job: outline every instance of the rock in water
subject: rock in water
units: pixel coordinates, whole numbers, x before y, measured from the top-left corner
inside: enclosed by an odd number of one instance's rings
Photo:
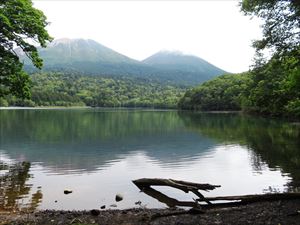
[[[64,194],[69,194],[73,192],[72,190],[66,189],[64,190]]]
[[[107,207],[104,205],[103,205],[99,208],[104,209]]]
[[[139,201],[135,202],[135,205],[140,205],[140,207],[142,203],[139,199]]]
[[[116,201],[118,202],[123,200],[123,196],[121,194],[117,194],[115,198]]]

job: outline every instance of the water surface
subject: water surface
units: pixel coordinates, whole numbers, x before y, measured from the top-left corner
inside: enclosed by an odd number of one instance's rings
[[[131,180],[146,177],[170,178],[203,183],[219,184],[223,187],[209,193],[203,193],[207,196],[250,194],[270,192],[296,191],[300,185],[300,126],[289,122],[259,118],[231,113],[200,113],[169,111],[80,109],[22,109],[17,110],[0,110],[0,209],[28,207],[34,209],[85,209],[98,208],[102,205],[109,206],[116,203],[119,208],[140,207],[134,203],[141,200],[143,207],[166,207],[161,203],[143,194],[132,184]],[[180,200],[191,200],[192,196],[169,188],[159,188],[165,193]],[[116,192],[124,195],[124,200],[118,203],[114,200]],[[28,162],[20,172],[17,162]],[[65,187],[74,191],[69,195],[62,194]]]

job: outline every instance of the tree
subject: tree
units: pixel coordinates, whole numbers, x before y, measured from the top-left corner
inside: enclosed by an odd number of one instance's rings
[[[0,0],[0,97],[10,94],[15,95],[22,98],[26,98],[30,96],[30,80],[28,75],[23,70],[23,64],[20,62],[18,54],[13,50],[18,47],[27,55],[34,65],[36,67],[40,69],[43,65],[42,60],[39,56],[37,49],[34,44],[38,44],[46,48],[47,41],[51,41],[52,39],[45,28],[48,24],[45,16],[42,11],[34,8],[31,0]]]
[[[300,0],[243,0],[241,3],[241,8],[243,12],[247,15],[256,16],[264,20],[263,29],[263,38],[254,42],[253,45],[258,51],[266,49],[271,49],[276,54],[284,54],[285,52],[298,51],[300,43]]]
[[[243,0],[241,3],[241,9],[247,15],[256,16],[264,20],[263,29],[263,39],[254,41],[253,45],[257,52],[256,64],[251,72],[252,81],[249,87],[249,94],[244,98],[247,98],[247,108],[262,113],[276,115],[283,115],[300,116],[300,93],[299,89],[300,85],[300,0]],[[263,50],[269,50],[270,56],[270,60],[263,60]]]

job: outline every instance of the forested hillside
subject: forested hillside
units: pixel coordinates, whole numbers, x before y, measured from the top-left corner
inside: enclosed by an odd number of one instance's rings
[[[229,74],[218,77],[212,80],[206,82],[198,86],[187,91],[182,99],[180,99],[179,106],[182,109],[201,110],[205,111],[226,110],[241,110],[242,105],[243,95],[248,87],[250,80],[249,74],[245,73],[241,74]]]
[[[163,84],[147,79],[137,79],[125,77],[117,77],[119,78],[87,76],[71,74],[57,73],[39,73],[31,75],[32,87],[31,100],[24,100],[18,99],[12,96],[8,96],[4,98],[0,98],[0,106],[72,106],[112,107],[140,107],[163,108],[176,108],[178,100],[182,97],[186,89],[184,86],[176,86],[167,84]]]

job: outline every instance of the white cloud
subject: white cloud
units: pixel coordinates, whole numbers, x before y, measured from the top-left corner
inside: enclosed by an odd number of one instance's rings
[[[242,72],[249,68],[254,52],[250,45],[252,40],[260,37],[261,33],[258,20],[251,20],[239,11],[238,1],[126,1],[34,1],[34,5],[44,12],[51,24],[48,28],[50,34],[56,38],[68,37],[73,38],[88,38],[93,39],[106,46],[135,59],[141,60],[162,49],[174,49],[196,55],[230,72]]]

